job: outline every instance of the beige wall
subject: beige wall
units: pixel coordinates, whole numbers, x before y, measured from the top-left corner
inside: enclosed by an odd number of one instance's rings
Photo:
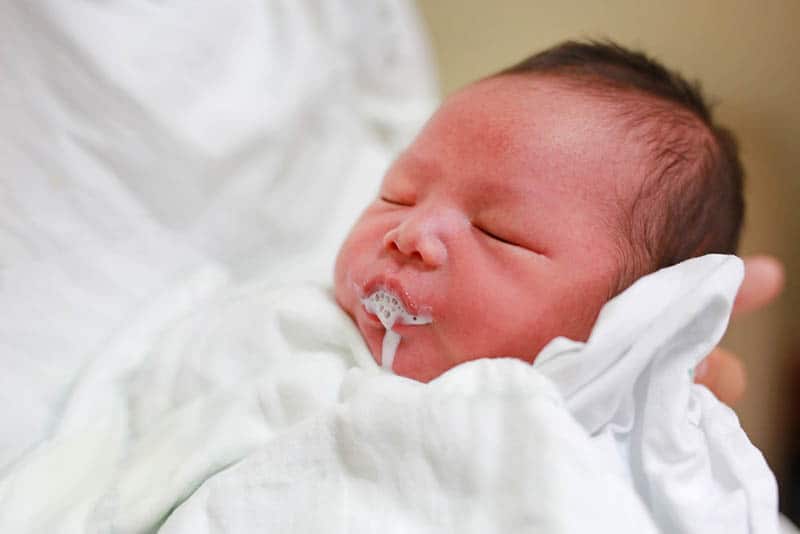
[[[742,253],[766,252],[778,255],[786,262],[789,286],[780,300],[768,309],[737,320],[725,343],[745,357],[750,379],[750,391],[737,410],[753,441],[763,449],[774,469],[782,470],[788,447],[786,437],[800,407],[800,398],[791,396],[790,382],[800,377],[800,323],[794,311],[800,309],[800,176],[800,1],[702,0],[645,1],[627,0],[584,1],[548,0],[511,0],[492,2],[481,0],[417,0],[429,30],[445,94],[477,78],[490,73],[529,54],[567,38],[608,37],[626,45],[645,50],[688,77],[702,80],[706,92],[719,100],[718,119],[738,134],[747,175],[748,215]]]

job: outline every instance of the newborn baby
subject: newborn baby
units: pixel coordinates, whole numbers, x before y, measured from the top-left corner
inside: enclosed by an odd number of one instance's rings
[[[378,363],[400,375],[427,382],[459,363],[479,358],[513,356],[529,362],[557,335],[585,341],[602,306],[641,276],[697,255],[736,252],[743,213],[742,172],[732,135],[715,124],[697,88],[643,55],[606,43],[566,43],[536,55],[511,68],[469,86],[448,98],[384,177],[379,196],[363,213],[340,250],[335,269],[335,297],[342,308],[353,318]]]
[[[566,43],[451,96],[386,174],[379,196],[360,218],[342,247],[336,263],[334,294],[315,286],[301,288],[243,287],[195,308],[189,294],[219,289],[217,271],[203,271],[158,299],[93,362],[69,396],[54,435],[10,467],[0,484],[0,532],[98,531],[188,533],[219,531],[372,532],[377,524],[388,532],[720,532],[776,532],[777,493],[771,472],[730,411],[687,374],[721,337],[742,270],[738,259],[716,256],[690,261],[634,285],[597,315],[606,302],[646,274],[700,254],[735,251],[742,216],[741,171],[731,137],[713,124],[699,95],[685,82],[644,57],[612,45]],[[377,363],[403,376],[427,382],[460,363],[486,357],[513,356],[534,366],[510,359],[472,362],[427,385],[374,372],[370,353]],[[178,321],[173,306],[193,312]]]

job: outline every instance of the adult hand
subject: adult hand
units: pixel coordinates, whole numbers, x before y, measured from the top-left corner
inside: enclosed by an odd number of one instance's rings
[[[733,306],[733,317],[762,308],[775,299],[784,287],[785,274],[782,263],[774,257],[766,256],[751,256],[744,258],[745,275]],[[718,347],[699,364],[695,373],[695,382],[707,386],[723,402],[731,406],[743,396],[746,388],[746,371],[742,362],[734,353]]]

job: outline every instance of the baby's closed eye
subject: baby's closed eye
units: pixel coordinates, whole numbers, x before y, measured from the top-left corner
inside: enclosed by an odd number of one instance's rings
[[[514,236],[511,232],[497,230],[493,228],[489,229],[488,225],[473,222],[473,227],[489,239],[495,242],[506,246],[512,248],[542,256],[547,256],[541,248],[536,246],[528,240],[524,240]]]
[[[392,205],[401,206],[411,206],[414,204],[412,203],[395,197],[391,197],[386,195],[381,195],[380,200],[384,202]]]
[[[480,231],[480,232],[494,240],[510,245],[524,248],[522,245],[510,239],[501,236],[481,226],[473,224],[474,227]]]

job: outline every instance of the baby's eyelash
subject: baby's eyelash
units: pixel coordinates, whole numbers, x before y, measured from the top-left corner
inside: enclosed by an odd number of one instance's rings
[[[546,250],[532,248],[530,245],[524,245],[501,237],[479,226],[473,225],[483,234],[498,242],[526,251],[545,258],[549,258],[549,254]]]
[[[398,206],[410,206],[411,204],[406,203],[395,200],[388,198],[385,196],[381,196],[380,199],[381,200],[389,204],[395,205]]]
[[[479,226],[475,227],[484,234],[491,238],[503,243],[514,246],[525,248],[521,245],[517,243],[510,241],[495,234]]]

